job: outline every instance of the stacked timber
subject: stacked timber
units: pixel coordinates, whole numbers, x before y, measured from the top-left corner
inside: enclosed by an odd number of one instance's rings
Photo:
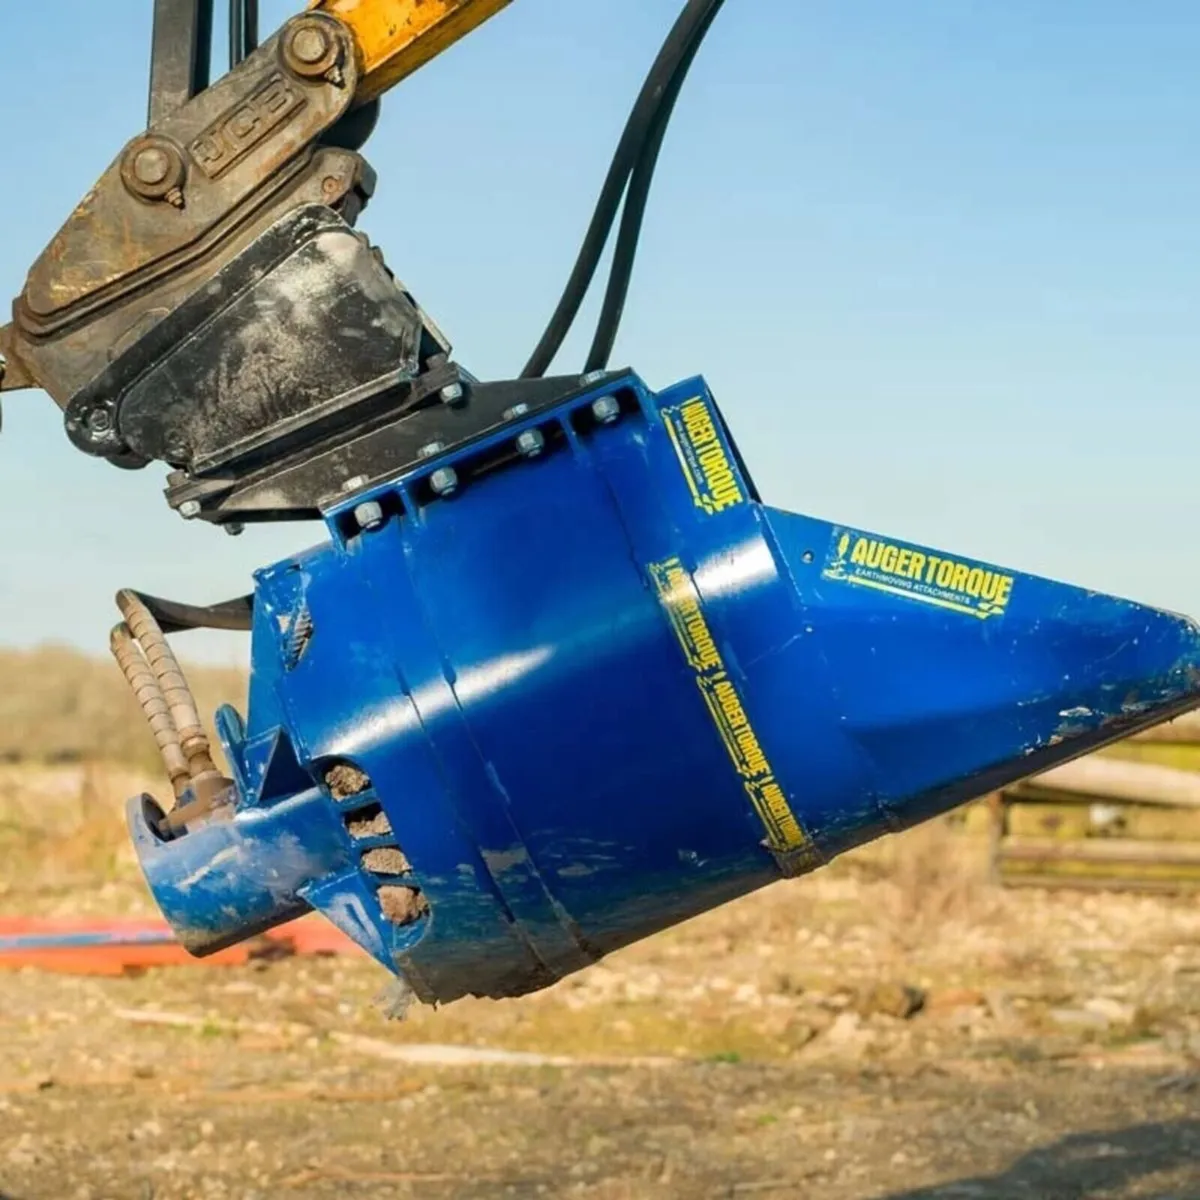
[[[1014,786],[987,802],[991,814],[995,870],[1000,882],[1011,885],[1178,891],[1200,888],[1200,773],[1164,764],[1154,758],[1190,759],[1190,748],[1200,763],[1200,714],[1192,714],[1134,737],[1116,752],[1131,758],[1096,755],[1057,767]]]

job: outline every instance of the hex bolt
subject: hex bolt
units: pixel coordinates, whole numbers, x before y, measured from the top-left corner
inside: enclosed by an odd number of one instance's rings
[[[296,30],[290,42],[289,50],[297,62],[309,66],[319,63],[329,51],[329,40],[324,30],[315,25],[306,25]]]
[[[345,81],[339,62],[340,50],[331,30],[323,20],[306,17],[298,20],[285,40],[283,55],[287,66],[301,77],[315,80],[325,78],[339,87]]]
[[[505,421],[511,421],[528,414],[530,410],[530,406],[526,402],[521,402],[508,409],[502,414]]]
[[[438,441],[434,441],[420,448],[418,454],[421,459],[426,459],[434,457],[443,452],[446,448],[445,443]]]
[[[149,134],[131,144],[122,159],[121,176],[126,188],[135,195],[145,200],[157,202],[165,201],[177,207],[184,207],[183,187],[187,176],[187,168],[180,151],[173,143],[157,135]]]
[[[443,497],[448,497],[452,495],[458,490],[459,482],[456,471],[448,466],[437,470],[432,473],[429,480],[431,488],[436,495]]]
[[[171,166],[170,159],[165,150],[157,146],[149,146],[142,149],[136,154],[133,165],[133,173],[138,181],[151,187],[161,184],[167,179]]]
[[[380,528],[384,522],[384,516],[381,504],[376,501],[367,501],[357,506],[354,511],[354,518],[362,531],[371,531]]]
[[[237,522],[232,522],[223,526],[227,535],[233,537],[240,537],[245,531],[245,527],[243,523]]]
[[[581,376],[580,382],[582,386],[587,387],[600,381],[606,378],[608,372],[604,370],[594,370]]]
[[[604,396],[594,401],[591,407],[595,419],[601,424],[610,425],[617,421],[620,415],[620,405],[616,398],[611,396]]]
[[[541,431],[534,429],[522,431],[516,440],[516,447],[521,455],[531,459],[540,456],[545,448],[545,438]]]
[[[95,408],[90,411],[87,418],[87,426],[90,433],[95,436],[99,437],[108,433],[112,427],[112,417],[108,410],[101,408]]]
[[[200,516],[202,509],[201,502],[194,500],[189,500],[182,503],[179,508],[179,512],[182,517],[187,520],[193,520]]]
[[[455,382],[442,388],[439,394],[442,403],[452,406],[461,403],[465,398],[465,389],[461,382]]]
[[[357,475],[348,479],[341,485],[341,489],[344,493],[348,493],[356,491],[367,486],[369,481],[367,476],[363,475]]]

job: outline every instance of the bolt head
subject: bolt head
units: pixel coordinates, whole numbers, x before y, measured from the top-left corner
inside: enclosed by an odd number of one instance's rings
[[[336,77],[340,74],[339,60],[341,51],[329,23],[314,17],[300,17],[293,25],[283,42],[283,55],[286,65],[295,73],[303,78],[317,80],[323,77],[341,85]]]
[[[369,481],[367,476],[363,475],[357,475],[346,480],[342,485],[342,491],[345,493],[351,493],[366,487]]]
[[[580,381],[583,387],[590,386],[606,378],[608,372],[604,370],[595,370],[582,375]]]
[[[329,38],[323,29],[316,25],[305,25],[298,29],[293,36],[290,43],[290,51],[298,62],[308,65],[318,64],[329,51]]]
[[[545,448],[545,438],[540,430],[524,430],[516,440],[516,445],[519,452],[526,458],[535,458],[542,454]]]
[[[521,402],[506,410],[503,414],[504,420],[511,421],[528,414],[530,410],[530,406],[526,402]]]
[[[376,530],[384,524],[384,516],[382,507],[378,501],[368,501],[357,506],[354,511],[355,519],[360,529],[367,531]]]
[[[223,527],[227,535],[233,537],[239,537],[244,533],[245,529],[244,523],[236,522],[232,522],[227,524]]]
[[[461,403],[465,398],[465,389],[461,383],[455,382],[442,388],[439,394],[441,402],[447,405],[455,405]]]
[[[112,428],[112,418],[108,409],[96,408],[89,413],[87,419],[87,426],[90,433],[97,436],[106,435]]]
[[[451,467],[444,467],[433,472],[430,477],[430,486],[436,495],[446,497],[453,495],[458,489],[459,483],[457,473]]]
[[[186,180],[186,166],[180,152],[174,144],[156,135],[146,135],[129,146],[121,162],[121,175],[126,188],[133,194],[150,201],[167,201],[173,204],[183,201],[182,187]]]
[[[620,415],[620,404],[613,396],[605,396],[596,400],[592,405],[592,413],[598,422],[605,425],[610,425],[617,421]]]
[[[134,176],[141,183],[151,186],[163,183],[170,173],[171,163],[169,156],[161,147],[150,146],[142,149],[136,154],[133,165]]]
[[[418,452],[419,457],[423,459],[431,458],[443,452],[446,448],[445,443],[438,441],[434,441],[420,448]]]
[[[193,520],[200,516],[202,509],[200,502],[195,500],[189,500],[184,502],[180,505],[179,512],[182,517],[187,520]]]

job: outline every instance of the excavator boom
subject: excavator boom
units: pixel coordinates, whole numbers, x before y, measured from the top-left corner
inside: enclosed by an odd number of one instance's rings
[[[512,0],[313,0],[309,9],[325,12],[343,22],[353,34],[360,61],[361,78],[356,93],[356,102],[363,103],[375,99],[429,62],[509,4]]]

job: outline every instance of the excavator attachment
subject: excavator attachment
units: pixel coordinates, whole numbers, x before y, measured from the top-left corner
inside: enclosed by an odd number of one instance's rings
[[[697,378],[656,396],[632,373],[479,387],[476,411],[491,414],[476,437],[427,444],[419,461],[327,508],[328,543],[259,572],[253,604],[253,674],[246,718],[227,708],[218,717],[232,780],[201,804],[185,786],[172,815],[147,796],[130,804],[130,822],[148,883],[183,944],[202,957],[317,909],[429,1003],[524,994],[551,984],[621,947],[777,880],[811,871],[843,852],[1101,747],[1200,705],[1200,628],[1185,618],[899,539],[763,505],[706,387]]]
[[[376,176],[361,154],[386,91],[505,7],[506,0],[316,0],[260,44],[251,0],[230,3],[231,71],[210,83],[213,0],[156,0],[148,127],[127,142],[36,261],[0,335],[0,392],[40,387],[57,402],[74,446],[121,469],[166,466],[166,500],[181,517],[240,533],[247,523],[324,520],[327,542],[258,573],[254,597],[204,609],[123,592],[112,648],[162,751],[174,801],[135,800],[129,814],[145,876],[183,945],[209,955],[317,909],[428,1002],[520,995],[548,985],[620,947],[774,881],[813,870],[850,848],[1025,779],[1200,705],[1200,630],[1183,618],[871,532],[765,507],[703,382],[691,380],[656,396],[632,373],[608,373],[656,163],[681,87],[723,0],[687,0],[651,68],[620,139],[564,294],[518,380],[482,381],[454,360],[450,342],[355,224],[375,191]],[[223,774],[164,633],[205,625],[253,632],[249,709],[218,716],[229,774]],[[547,378],[616,229],[610,274],[583,376]]]

